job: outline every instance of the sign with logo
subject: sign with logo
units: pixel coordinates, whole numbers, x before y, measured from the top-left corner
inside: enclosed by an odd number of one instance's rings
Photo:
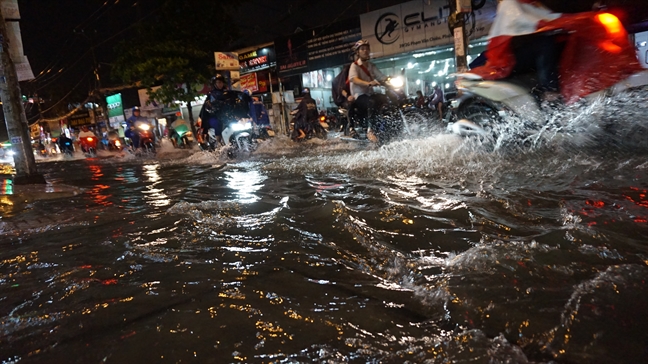
[[[118,125],[122,122],[125,121],[121,93],[117,94],[106,97],[106,101],[107,105],[109,121],[111,125]]]
[[[238,53],[226,52],[214,52],[215,60],[216,70],[238,70],[240,69],[238,57]]]
[[[248,90],[252,93],[258,91],[257,77],[255,72],[243,75],[241,75],[240,80],[240,86],[241,90]]]
[[[320,69],[336,67],[350,62],[350,55],[353,44],[361,38],[360,23],[358,17],[321,27],[274,40],[277,53],[277,65],[282,76],[292,75]]]
[[[370,42],[372,55],[376,58],[444,45],[452,45],[454,41],[454,36],[448,28],[448,18],[451,12],[447,0],[436,0],[424,1],[416,0],[360,15],[362,36]],[[484,7],[475,11],[475,27],[469,39],[477,39],[487,35],[495,16],[497,5],[497,0],[486,0]],[[470,23],[467,30],[471,28]]]
[[[244,74],[256,71],[265,69],[276,66],[276,58],[275,54],[274,47],[265,47],[259,49],[242,54],[239,54],[239,59],[240,69],[241,74]]]

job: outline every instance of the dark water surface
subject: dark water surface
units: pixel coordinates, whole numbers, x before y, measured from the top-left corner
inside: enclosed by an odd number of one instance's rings
[[[3,204],[0,222],[0,363],[27,363],[272,362],[437,363],[641,363],[648,359],[648,168],[644,106],[624,124],[622,138],[583,137],[581,132],[592,124],[569,121],[561,136],[546,133],[541,144],[498,151],[485,150],[475,143],[442,135],[370,149],[333,140],[295,145],[280,139],[263,146],[250,160],[233,161],[222,168],[219,157],[201,154],[156,160],[108,158],[40,163],[39,168],[53,185],[79,187],[81,192],[75,196],[28,201],[19,207]],[[21,220],[32,224],[19,229]]]

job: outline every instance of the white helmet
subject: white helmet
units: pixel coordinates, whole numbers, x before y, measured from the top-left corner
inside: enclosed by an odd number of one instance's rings
[[[368,41],[364,39],[360,39],[362,40],[357,41],[352,48],[353,51],[356,52],[358,51],[361,46],[365,45],[369,46],[370,45]]]

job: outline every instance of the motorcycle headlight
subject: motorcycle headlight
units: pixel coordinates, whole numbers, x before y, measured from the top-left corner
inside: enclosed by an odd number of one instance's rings
[[[150,126],[147,124],[142,124],[137,127],[140,128],[142,130],[146,131],[150,130]]]
[[[249,122],[245,122],[247,123],[236,123],[232,124],[232,130],[237,131],[239,131],[251,129],[251,123]]]
[[[11,150],[10,149],[7,153],[8,156],[14,156],[15,154],[15,152]]]
[[[93,140],[93,138],[92,137],[88,137],[87,140],[88,142],[92,142]]]
[[[399,88],[403,87],[404,83],[404,81],[403,77],[398,76],[396,77],[390,78],[388,82],[391,86],[395,88]]]

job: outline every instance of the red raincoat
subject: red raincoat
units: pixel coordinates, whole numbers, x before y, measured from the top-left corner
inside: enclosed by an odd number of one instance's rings
[[[566,103],[572,103],[587,95],[609,87],[637,72],[642,70],[633,46],[629,42],[627,33],[618,19],[613,14],[594,12],[573,14],[563,14],[556,19],[547,21],[541,20],[536,25],[537,32],[560,30],[564,31],[565,47],[559,63],[560,91]],[[489,80],[505,78],[511,74],[515,66],[515,58],[510,47],[512,35],[500,35],[490,38],[486,51],[487,63],[483,66],[474,68],[470,72]]]

